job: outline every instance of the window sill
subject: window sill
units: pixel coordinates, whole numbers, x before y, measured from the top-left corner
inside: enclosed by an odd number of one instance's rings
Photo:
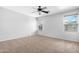
[[[64,31],[66,32],[64,33],[75,34],[79,33],[79,32],[68,32]]]

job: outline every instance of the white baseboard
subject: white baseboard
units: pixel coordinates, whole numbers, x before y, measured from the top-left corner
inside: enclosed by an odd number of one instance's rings
[[[31,33],[33,34],[27,34],[29,35],[24,34],[22,35],[18,35],[6,37],[0,38],[0,42],[10,40],[16,39],[20,38],[27,37],[35,35],[35,33]]]
[[[61,37],[57,35],[53,35],[40,33],[37,35],[41,35],[53,38],[56,38],[64,40],[72,41],[79,42],[79,40],[77,39],[67,39],[63,37]]]
[[[40,35],[51,37],[54,38],[63,39],[65,39],[61,37],[56,35],[45,34],[43,33],[37,33]]]

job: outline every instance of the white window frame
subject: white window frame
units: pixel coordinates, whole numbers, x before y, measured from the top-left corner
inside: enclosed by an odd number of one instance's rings
[[[71,15],[65,15],[64,18],[63,23],[64,27],[64,31],[67,32],[78,32],[79,27],[78,26],[78,20],[79,16],[77,14],[73,14]],[[65,28],[65,17],[68,16],[77,16],[77,27],[76,31],[66,31]]]

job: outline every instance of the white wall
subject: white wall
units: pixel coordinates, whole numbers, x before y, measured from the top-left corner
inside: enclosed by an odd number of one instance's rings
[[[64,15],[72,14],[78,12],[78,10],[71,10],[73,11],[62,12],[64,13],[59,13],[57,14],[44,17],[41,17],[37,19],[40,20],[43,22],[43,30],[38,32],[40,33],[38,34],[45,35],[51,37],[59,38],[69,40],[75,40],[73,41],[78,40],[78,32],[73,33],[69,33],[64,31],[64,27],[63,23]]]
[[[37,30],[36,26],[36,22],[35,18],[25,15],[19,13],[9,10],[2,8],[0,8],[0,41],[8,40],[9,39],[13,39],[26,36],[33,35],[36,30]]]

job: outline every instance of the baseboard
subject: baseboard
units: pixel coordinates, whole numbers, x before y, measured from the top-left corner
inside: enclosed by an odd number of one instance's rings
[[[0,42],[10,40],[22,38],[32,36],[36,34],[34,33],[30,34],[26,35],[26,34],[18,36],[19,35],[11,36],[6,38],[0,39]]]
[[[48,36],[49,37],[61,39],[65,39],[57,35],[53,35],[41,33],[38,33],[38,35]]]
[[[46,36],[52,38],[60,39],[64,40],[69,41],[79,42],[79,40],[75,39],[67,39],[54,35],[42,34],[37,34],[39,35]]]

